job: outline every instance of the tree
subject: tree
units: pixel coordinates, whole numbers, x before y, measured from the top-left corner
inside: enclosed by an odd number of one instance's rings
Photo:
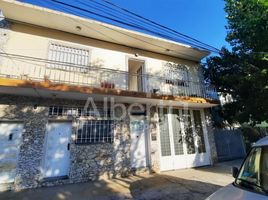
[[[226,3],[225,8],[228,23],[227,27],[227,35],[226,40],[230,43],[232,50],[222,48],[219,56],[209,57],[204,68],[206,80],[215,85],[217,89],[222,95],[231,94],[233,99],[233,102],[225,104],[222,108],[221,117],[230,123],[250,123],[253,125],[262,121],[268,121],[268,0],[225,0]]]

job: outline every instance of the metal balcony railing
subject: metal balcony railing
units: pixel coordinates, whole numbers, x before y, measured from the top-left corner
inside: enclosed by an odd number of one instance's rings
[[[61,62],[57,62],[48,60],[35,58],[12,54],[0,53],[0,76],[17,79],[37,81],[49,81],[53,83],[61,83],[70,85],[85,86],[100,88],[120,89],[122,90],[135,91],[165,95],[181,96],[188,97],[198,97],[218,100],[218,96],[214,87],[210,85],[206,85],[199,81],[171,80],[165,77],[155,75],[131,73],[124,71],[108,69],[96,66],[84,66]]]

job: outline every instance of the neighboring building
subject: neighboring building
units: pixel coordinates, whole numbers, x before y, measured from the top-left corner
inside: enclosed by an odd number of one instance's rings
[[[213,87],[205,85],[199,69],[199,61],[210,53],[209,52],[164,39],[55,11],[10,0],[1,0],[0,6],[6,19],[1,21],[0,60],[0,170],[0,184],[9,184],[18,189],[87,181],[96,179],[101,176],[113,177],[118,175],[126,176],[133,171],[147,169],[157,172],[212,164],[217,157],[211,124],[209,108],[219,104],[217,94]],[[124,105],[131,115],[125,114]],[[96,103],[98,113],[94,107]]]

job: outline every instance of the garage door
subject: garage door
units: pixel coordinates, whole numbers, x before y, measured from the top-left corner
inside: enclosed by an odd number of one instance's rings
[[[187,168],[201,166],[210,164],[210,157],[209,148],[206,131],[206,128],[203,122],[204,120],[204,114],[202,110],[183,110],[175,109],[171,110],[165,109],[159,112],[160,120],[160,147],[161,151],[160,162],[160,166],[162,171],[169,170]]]
[[[0,176],[0,183],[10,183],[14,182],[15,177],[16,173],[16,169],[19,151],[19,150],[23,128],[23,124],[13,123],[0,123]]]

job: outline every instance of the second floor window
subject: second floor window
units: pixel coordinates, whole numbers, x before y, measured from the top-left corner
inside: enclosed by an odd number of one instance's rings
[[[62,44],[51,43],[49,47],[48,58],[51,62],[49,63],[49,67],[57,69],[65,70],[70,71],[85,71],[85,69],[89,66],[90,58],[90,52],[88,49],[76,48],[70,46],[60,45]]]
[[[168,84],[180,86],[187,86],[187,82],[189,81],[189,77],[188,70],[186,66],[169,63],[168,62],[165,66],[165,71],[166,83]]]

